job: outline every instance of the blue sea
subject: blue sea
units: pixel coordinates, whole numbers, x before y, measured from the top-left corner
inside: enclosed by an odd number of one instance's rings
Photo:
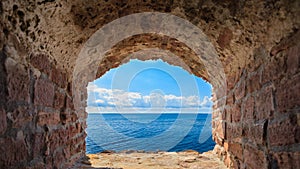
[[[144,113],[128,114],[109,113],[105,114],[93,113],[88,113],[87,124],[88,126],[86,130],[87,134],[86,141],[86,154],[92,154],[100,152],[104,150],[124,151],[131,150],[154,151],[164,151],[175,152],[187,150],[195,150],[199,152],[205,152],[213,149],[216,143],[212,140],[211,129],[211,114],[190,114],[182,113],[148,114]]]

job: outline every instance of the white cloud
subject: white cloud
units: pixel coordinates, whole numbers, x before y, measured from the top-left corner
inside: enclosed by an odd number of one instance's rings
[[[128,109],[133,109],[137,110],[141,109],[146,110],[144,109],[149,109],[154,110],[152,109],[171,111],[175,111],[179,109],[182,109],[194,111],[197,109],[202,109],[207,111],[212,105],[211,99],[207,96],[205,96],[202,101],[198,96],[178,96],[170,94],[169,95],[165,95],[159,92],[154,92],[149,95],[143,95],[137,92],[129,92],[117,89],[113,89],[99,88],[94,83],[90,83],[87,88],[89,94],[87,112],[100,111],[104,112],[109,111],[113,111],[117,108]]]

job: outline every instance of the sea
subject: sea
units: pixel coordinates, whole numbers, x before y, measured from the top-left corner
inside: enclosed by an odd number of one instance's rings
[[[147,113],[121,113],[123,114],[115,113],[88,113],[87,123],[86,152],[88,154],[93,154],[101,152],[105,150],[112,150],[117,152],[124,151],[139,151],[152,152],[161,151],[176,152],[188,150],[194,150],[200,152],[205,152],[213,149],[216,143],[212,140],[211,123],[211,114],[195,113],[167,113],[159,114],[155,113],[151,114]]]

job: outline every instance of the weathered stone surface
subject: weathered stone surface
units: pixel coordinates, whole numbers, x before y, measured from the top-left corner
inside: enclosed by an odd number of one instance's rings
[[[246,145],[244,151],[244,159],[247,167],[250,168],[254,169],[259,168],[267,168],[267,160],[265,156],[263,151],[257,149],[248,145]]]
[[[38,79],[36,82],[35,86],[35,90],[34,101],[35,105],[41,105],[49,107],[53,106],[54,98],[54,87],[52,83],[49,80],[45,79]]]
[[[20,64],[16,61],[10,58],[7,58],[5,62],[6,72],[7,70],[7,75],[8,89],[9,99],[15,101],[22,101],[29,102],[30,97],[29,90],[29,76],[24,66]]]
[[[40,111],[38,114],[38,120],[37,124],[41,126],[48,125],[58,125],[60,121],[60,114],[57,112],[52,112]]]
[[[269,137],[269,142],[271,146],[277,146],[288,145],[292,144],[299,143],[300,139],[300,134],[299,136],[300,131],[300,127],[298,123],[297,122],[297,116],[295,115],[290,115],[283,119],[279,119],[281,120],[271,122],[268,127]]]
[[[273,168],[281,168],[290,169],[299,168],[300,166],[300,153],[298,152],[275,152],[277,153],[272,153],[272,157],[269,163],[270,167]]]
[[[85,110],[87,94],[84,83],[80,91],[73,90],[78,84],[90,78],[83,72],[91,69],[87,63],[76,60],[91,36],[98,30],[118,18],[142,12],[161,12],[185,19],[199,28],[207,37],[196,43],[196,50],[190,49],[183,39],[193,42],[196,36],[195,32],[189,32],[188,26],[178,38],[170,37],[165,34],[149,32],[120,39],[105,54],[98,62],[93,62],[95,74],[92,78],[99,77],[110,69],[128,61],[129,54],[151,48],[166,50],[178,56],[140,55],[129,55],[133,58],[138,58],[143,60],[160,58],[169,63],[180,66],[212,83],[214,88],[214,111],[220,111],[213,115],[213,136],[220,149],[218,153],[228,166],[238,168],[299,168],[299,154],[295,145],[299,144],[299,67],[300,5],[299,1],[259,1],[253,0],[236,2],[232,0],[220,1],[145,1],[141,2],[131,1],[90,1],[76,0],[68,2],[56,1],[11,1],[5,0],[0,2],[0,123],[0,164],[0,168],[67,168],[73,162],[85,154],[85,141],[86,115]],[[110,36],[107,41],[97,39],[87,45],[93,46],[87,56],[87,62],[92,62],[88,57],[94,52],[112,42],[120,35],[130,30],[123,29],[118,33],[118,27],[114,27],[113,34],[109,34],[110,29],[104,30],[103,34]],[[132,19],[125,24],[136,23],[134,31],[160,26],[160,31],[164,30],[163,24],[170,21],[158,22],[154,20],[150,23]],[[179,167],[194,167],[194,158],[187,156]],[[184,22],[165,25],[173,31],[181,31],[172,29]],[[85,69],[77,74],[74,67],[78,65]],[[214,47],[215,51],[201,52]],[[224,71],[224,75],[214,72],[218,70]],[[195,55],[198,49],[201,56]],[[76,101],[75,96],[81,98]],[[209,58],[210,54],[216,57]],[[238,145],[228,145],[233,143]]]
[[[7,125],[6,112],[2,109],[0,109],[0,135],[4,133],[6,129]]]
[[[39,54],[35,55],[31,55],[30,60],[31,65],[49,76],[51,72],[52,68],[52,65],[49,59],[49,58],[50,57],[45,54]]]

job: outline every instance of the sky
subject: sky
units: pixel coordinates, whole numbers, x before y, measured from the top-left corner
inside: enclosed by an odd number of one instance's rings
[[[171,113],[175,112],[178,113],[182,112],[195,113],[210,113],[212,104],[211,97],[211,85],[200,78],[189,73],[180,67],[170,65],[160,60],[150,60],[146,61],[134,60],[130,60],[129,62],[111,70],[98,79],[92,82],[90,82],[87,88],[88,93],[87,106],[86,111],[89,113],[145,113]]]

